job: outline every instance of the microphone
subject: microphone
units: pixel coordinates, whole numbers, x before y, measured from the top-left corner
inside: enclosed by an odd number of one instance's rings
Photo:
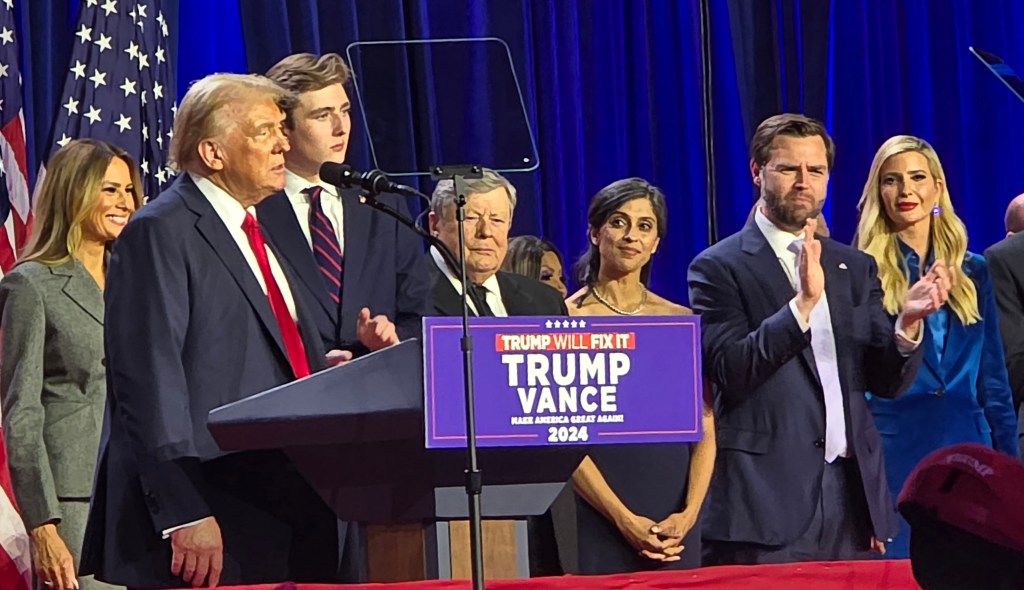
[[[356,171],[351,165],[332,162],[326,162],[321,165],[319,173],[322,180],[333,185],[344,188],[358,187],[366,191],[372,197],[388,192],[413,197],[422,197],[418,191],[411,187],[390,181],[384,173],[378,170],[372,170],[365,172]]]

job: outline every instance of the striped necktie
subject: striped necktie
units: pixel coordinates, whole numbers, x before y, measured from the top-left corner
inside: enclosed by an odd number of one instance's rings
[[[322,187],[318,186],[308,187],[302,192],[309,197],[310,211],[309,226],[312,243],[313,253],[328,293],[335,304],[340,304],[343,284],[343,258],[335,230],[332,224],[325,214],[321,203]]]

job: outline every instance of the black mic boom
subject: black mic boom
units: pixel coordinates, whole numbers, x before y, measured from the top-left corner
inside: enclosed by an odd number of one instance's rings
[[[373,170],[365,172],[358,172],[351,165],[332,162],[326,162],[321,165],[319,173],[322,180],[335,186],[346,188],[358,187],[364,190],[372,196],[390,192],[407,196],[421,196],[418,191],[410,187],[390,181],[385,174],[378,170]]]

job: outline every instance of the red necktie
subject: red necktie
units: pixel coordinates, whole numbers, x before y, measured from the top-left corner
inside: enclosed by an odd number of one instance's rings
[[[278,323],[292,368],[297,378],[301,378],[310,375],[310,371],[303,344],[297,326],[290,313],[282,293],[272,273],[264,239],[258,223],[251,213],[247,212],[242,227],[248,238],[251,247],[255,255],[266,286],[267,295],[272,309]]]

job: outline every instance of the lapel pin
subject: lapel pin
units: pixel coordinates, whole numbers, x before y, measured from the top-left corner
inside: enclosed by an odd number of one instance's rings
[[[841,262],[840,264],[839,262],[838,268],[845,270],[847,269],[847,265],[846,264]]]

